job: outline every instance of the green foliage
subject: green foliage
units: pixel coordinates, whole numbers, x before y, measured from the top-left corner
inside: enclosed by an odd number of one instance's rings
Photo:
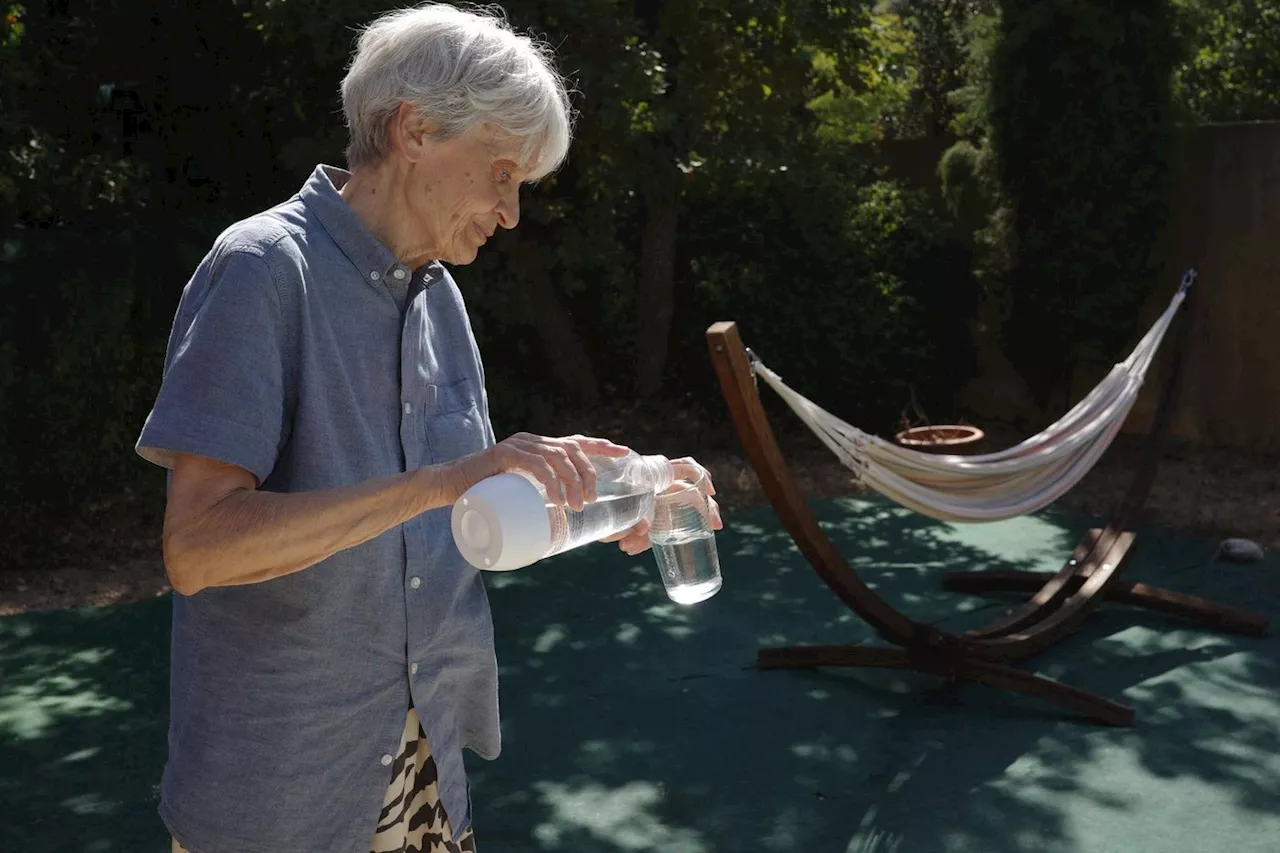
[[[909,114],[913,90],[916,85],[916,69],[911,63],[914,48],[911,34],[897,15],[881,13],[873,17],[866,32],[865,46],[851,74],[840,69],[834,56],[821,51],[815,55],[814,66],[822,93],[807,104],[820,121],[818,132],[823,140],[836,143],[864,143],[903,135],[901,128],[910,124]]]
[[[931,412],[950,414],[959,377],[970,367],[967,332],[959,319],[972,310],[973,289],[961,253],[943,237],[925,194],[880,177],[840,150],[818,149],[792,168],[728,174],[702,185],[688,221],[690,243],[700,248],[688,271],[696,283],[693,299],[682,313],[684,349],[678,360],[688,373],[688,388],[704,395],[714,394],[701,333],[711,321],[734,318],[748,344],[792,385],[867,430],[891,429],[914,392]]]
[[[913,48],[910,62],[916,73],[916,82],[912,89],[908,123],[904,124],[903,135],[940,136],[948,130],[956,117],[957,104],[951,97],[965,79],[968,48],[972,36],[970,29],[973,19],[994,13],[995,0],[901,0],[891,5],[898,10],[905,28],[912,34]]]
[[[1176,0],[1179,26],[1186,49],[1185,57],[1177,66],[1175,78],[1175,96],[1195,120],[1202,122],[1254,121],[1280,119],[1280,4],[1273,0]]]
[[[547,37],[574,86],[578,136],[565,169],[524,193],[522,222],[458,275],[486,356],[491,403],[499,433],[529,427],[555,406],[629,400],[636,386],[636,358],[654,309],[639,290],[651,210],[675,198],[674,323],[664,401],[721,411],[702,333],[712,320],[738,319],[749,342],[786,379],[863,427],[887,430],[914,395],[934,419],[955,416],[952,398],[972,366],[967,322],[975,314],[974,258],[988,295],[1009,301],[1014,360],[1048,387],[1071,359],[1113,357],[1150,282],[1149,250],[1164,213],[1174,78],[1181,103],[1199,118],[1263,118],[1275,106],[1275,9],[1262,2],[1179,0],[1176,19],[1165,2],[921,0],[832,4],[811,0],[514,0],[504,5],[515,27]],[[316,161],[341,164],[345,140],[337,89],[357,28],[388,7],[372,0],[238,0],[208,4],[168,4],[141,18],[122,0],[90,4],[7,4],[0,32],[0,201],[20,226],[0,234],[0,285],[10,310],[0,322],[0,402],[11,415],[0,427],[0,460],[10,472],[2,504],[67,510],[154,470],[136,461],[131,446],[154,391],[173,306],[192,267],[219,226],[292,193]],[[946,131],[962,138],[938,163],[944,206],[868,167],[868,146]],[[1176,38],[1196,49],[1179,60]]]
[[[649,308],[636,294],[647,203],[657,192],[676,192],[684,211],[676,252],[677,320],[668,400],[718,398],[702,343],[706,323],[729,315],[768,329],[759,344],[796,368],[840,375],[836,387],[858,413],[888,423],[909,395],[906,382],[946,383],[930,322],[946,313],[938,272],[952,265],[918,194],[871,180],[844,144],[869,135],[851,119],[834,135],[806,105],[832,89],[896,104],[902,32],[873,28],[869,4],[704,0],[694,3],[522,0],[505,5],[515,27],[545,35],[574,84],[579,133],[566,168],[524,194],[521,228],[500,237],[478,263],[458,272],[486,357],[492,407],[499,432],[525,428],[567,397],[552,380],[569,344],[578,347],[604,401],[627,400],[633,392],[636,351]],[[141,20],[116,0],[85,8],[46,3],[15,12],[0,42],[0,118],[5,130],[0,189],[19,225],[3,235],[8,258],[0,280],[9,307],[0,339],[1,392],[8,417],[0,431],[0,459],[10,472],[0,503],[38,515],[67,513],[131,482],[158,482],[154,469],[139,462],[131,449],[155,390],[174,305],[191,269],[218,228],[293,191],[316,161],[342,163],[343,132],[337,89],[356,29],[386,7],[366,0],[321,4],[302,0],[170,5]],[[69,258],[79,259],[49,287],[31,288]],[[811,328],[822,329],[824,344],[800,346]],[[724,275],[746,257],[747,276]],[[785,315],[798,324],[798,334],[773,321]]]
[[[1175,127],[1170,81],[1178,55],[1169,0],[1137,0],[1128,4],[1052,0],[1030,3],[1005,0],[999,23],[999,39],[990,58],[989,138],[1002,207],[994,225],[1008,267],[999,271],[1011,309],[1004,328],[1010,355],[1042,403],[1062,386],[1071,365],[1081,361],[1106,363],[1116,358],[1132,333],[1134,315],[1155,284],[1153,249],[1164,225],[1170,200]]]
[[[982,228],[991,208],[990,166],[987,149],[977,147],[967,140],[960,140],[950,147],[943,155],[938,164],[938,173],[941,193],[949,213],[965,232],[972,233]]]
[[[0,317],[0,410],[6,412],[0,426],[0,502],[12,521],[0,536],[4,562],[39,559],[42,537],[68,514],[100,498],[154,478],[154,470],[139,464],[132,447],[153,399],[162,368],[164,349],[178,294],[217,228],[138,217],[128,224],[89,222],[54,229],[8,228],[0,236],[0,297],[8,308]]]

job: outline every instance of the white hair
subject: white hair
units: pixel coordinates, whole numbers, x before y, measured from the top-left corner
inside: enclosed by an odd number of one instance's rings
[[[389,12],[363,29],[340,90],[349,137],[346,158],[351,169],[377,164],[389,153],[388,125],[402,102],[413,104],[427,121],[435,125],[440,139],[454,138],[483,123],[490,123],[519,143],[522,162],[530,171],[529,180],[536,180],[556,170],[566,157],[572,134],[572,115],[564,81],[553,65],[549,46],[514,32],[499,8],[464,10],[448,4],[429,3],[421,6]]]

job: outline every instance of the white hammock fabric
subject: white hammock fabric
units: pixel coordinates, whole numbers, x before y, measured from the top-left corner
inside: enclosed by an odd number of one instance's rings
[[[968,456],[934,454],[906,448],[862,431],[841,420],[787,386],[782,379],[753,356],[752,371],[774,389],[821,440],[865,484],[904,507],[941,521],[976,523],[997,521],[1033,513],[1053,503],[1080,481],[1115,438],[1136,401],[1148,369],[1185,296],[1191,280],[1184,280],[1168,307],[1124,362],[1116,364],[1107,376],[1055,424],[1013,447],[993,453]]]

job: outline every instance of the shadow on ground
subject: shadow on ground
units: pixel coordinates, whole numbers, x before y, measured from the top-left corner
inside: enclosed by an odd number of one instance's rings
[[[1037,671],[1136,706],[1138,725],[1116,730],[1076,721],[1039,702],[976,686],[951,695],[926,676],[874,671],[756,671],[751,664],[762,644],[873,642],[869,630],[828,592],[766,509],[733,516],[719,539],[726,588],[712,600],[687,609],[666,602],[649,555],[633,559],[601,545],[515,573],[488,576],[498,633],[505,747],[496,763],[470,759],[481,851],[724,853],[803,850],[823,853],[1192,850],[1272,851],[1280,828],[1280,642],[1220,635],[1127,609],[1107,608],[1035,665]],[[168,607],[161,603],[3,620],[0,632],[0,850],[161,851],[165,840],[155,815],[155,787],[163,761]],[[944,593],[940,573],[959,568],[1056,569],[1090,520],[1054,512],[994,525],[963,527],[936,524],[875,499],[816,504],[823,525],[867,581],[896,606],[952,631],[991,618],[1009,603]],[[1280,597],[1280,559],[1244,566],[1210,562],[1216,543],[1143,531],[1129,575],[1271,613]]]
[[[167,838],[156,817],[159,776],[166,750],[169,605],[167,598],[141,604],[10,617],[0,620],[0,822],[0,851],[167,851]]]

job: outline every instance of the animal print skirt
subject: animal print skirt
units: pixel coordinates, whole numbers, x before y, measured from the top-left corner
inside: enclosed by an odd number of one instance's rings
[[[393,777],[384,797],[383,807],[371,845],[371,853],[475,853],[474,837],[470,828],[458,839],[453,838],[452,829],[439,799],[437,769],[416,711],[409,708],[399,751],[392,765]]]
[[[392,778],[384,795],[382,809],[370,847],[370,853],[475,853],[474,835],[470,828],[456,840],[439,799],[437,769],[416,711],[409,708],[399,750],[392,766]],[[172,843],[172,853],[188,853],[175,839]]]

